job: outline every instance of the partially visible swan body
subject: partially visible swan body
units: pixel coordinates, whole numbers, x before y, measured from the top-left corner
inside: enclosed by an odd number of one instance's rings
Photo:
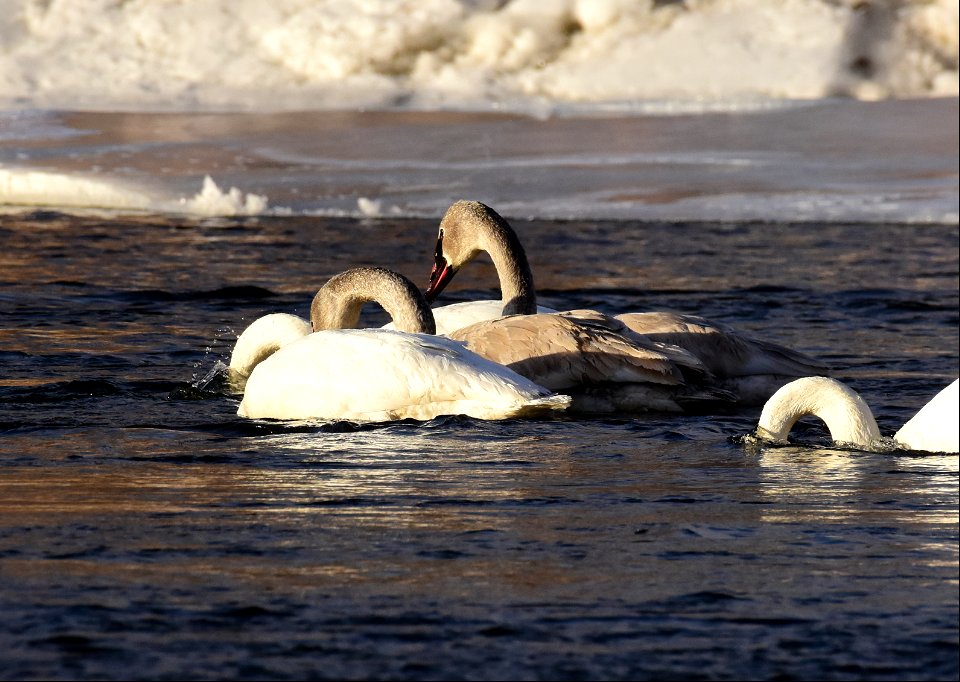
[[[316,330],[284,345],[270,334],[277,326],[253,324],[242,336],[255,332],[243,345],[262,350],[248,355],[261,358],[270,348],[276,349],[251,369],[238,415],[253,418],[383,421],[409,418],[423,421],[445,414],[461,414],[481,419],[499,419],[537,415],[565,409],[570,403],[569,396],[557,395],[506,368],[470,352],[460,342],[431,335],[433,321],[428,306],[413,284],[396,273],[377,268],[357,268],[332,278],[316,295],[311,310],[312,328]],[[357,323],[362,305],[368,301],[378,301],[405,331],[374,329],[341,329]]]
[[[553,314],[513,315],[477,323],[450,333],[450,337],[464,341],[471,350],[511,369],[545,387],[571,395],[573,402],[571,409],[582,412],[642,412],[651,410],[673,412],[698,411],[731,401],[730,394],[703,387],[702,381],[710,376],[698,359],[681,349],[649,341],[633,333],[617,320],[592,310],[577,310]]]
[[[692,315],[664,312],[632,312],[615,316],[632,330],[652,340],[681,347],[695,355],[717,379],[719,384],[737,394],[741,405],[761,405],[780,387],[794,377],[823,374],[827,369],[826,365],[804,354],[781,345],[753,337],[727,326]]]
[[[484,300],[465,301],[432,308],[437,334],[447,336],[457,330],[479,322],[500,318],[504,315],[504,301],[488,299]],[[537,313],[556,313],[554,309],[538,305]],[[396,328],[393,322],[387,324],[382,328],[389,329]]]
[[[755,339],[697,317],[659,312],[655,313],[629,313],[617,316],[623,324],[652,341],[678,346],[698,358],[705,369],[715,376],[715,385],[720,388],[729,388],[738,394],[738,402],[745,404],[762,403],[774,390],[792,377],[825,372],[826,366],[810,357],[779,345]],[[458,201],[449,208],[441,221],[434,262],[426,295],[428,301],[435,299],[463,266],[483,250],[489,254],[498,274],[502,295],[503,314],[533,314],[537,308],[533,276],[524,250],[511,226],[490,207],[476,201]]]
[[[816,416],[824,421],[834,441],[867,449],[878,446],[881,435],[875,419],[868,405],[857,393],[842,383],[830,378],[817,376],[797,379],[780,388],[764,406],[755,435],[762,440],[784,441],[797,420],[805,416]],[[958,433],[958,380],[943,389],[894,435],[893,439],[900,447],[919,451],[957,453],[960,448]]]
[[[428,420],[440,415],[461,414],[480,419],[501,419],[536,415],[565,408],[570,403],[570,397],[553,394],[505,368],[466,351],[461,344],[446,338],[388,330],[359,329],[316,332],[283,348],[259,364],[250,375],[238,415],[251,418],[299,419],[339,419],[376,422],[403,419]]]
[[[911,418],[893,437],[896,441],[913,450],[954,453],[960,452],[960,392],[960,380],[956,380],[943,389]]]

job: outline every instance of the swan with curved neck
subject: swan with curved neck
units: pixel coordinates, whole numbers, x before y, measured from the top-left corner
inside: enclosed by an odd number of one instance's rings
[[[441,221],[434,259],[434,263],[425,297],[428,302],[433,302],[463,266],[482,252],[486,252],[491,258],[499,279],[503,305],[502,314],[535,314],[537,304],[533,275],[524,250],[514,230],[495,210],[479,202],[462,200],[454,203],[446,212]]]
[[[826,370],[824,365],[806,355],[776,344],[756,339],[695,316],[661,312],[620,314],[615,317],[626,327],[650,341],[681,348],[696,357],[720,383],[737,393],[741,403],[761,403],[790,377],[821,373]],[[442,219],[426,299],[431,302],[442,292],[460,269],[482,251],[487,252],[496,267],[500,283],[504,313],[532,314],[536,312],[536,297],[532,272],[522,245],[509,223],[490,207],[475,201],[458,201],[451,206]]]
[[[538,305],[532,272],[523,249],[516,234],[505,220],[490,208],[478,202],[458,201],[448,209],[441,224],[435,255],[435,264],[425,296],[429,302],[433,301],[452,279],[461,266],[484,251],[489,254],[499,278],[502,297],[500,301],[490,300],[467,301],[434,308],[438,334],[447,334],[474,323],[515,314],[556,313],[555,309]],[[472,241],[463,239],[465,225],[478,225],[483,227],[470,232],[477,238]],[[449,236],[445,237],[445,226]]]
[[[426,420],[444,414],[462,414],[483,420],[538,415],[567,408],[571,398],[553,393],[508,369],[472,353],[456,341],[431,335],[434,323],[429,309],[416,287],[401,275],[381,268],[356,268],[333,278],[318,291],[311,307],[312,323],[300,325],[301,336],[294,340],[272,338],[275,324],[251,324],[236,345],[260,349],[248,356],[262,358],[250,370],[238,415],[253,418],[302,419],[344,419],[360,421],[384,421],[407,418]],[[342,329],[344,325],[356,325],[363,303],[374,300],[391,313],[404,331],[376,329]]]
[[[499,276],[502,300],[493,317],[447,333],[451,337],[465,342],[468,348],[496,362],[503,364],[541,385],[573,395],[573,410],[589,412],[633,412],[651,410],[681,412],[732,401],[729,393],[703,384],[710,375],[701,362],[685,350],[640,337],[618,320],[593,310],[541,313],[538,308],[532,272],[519,239],[507,222],[493,210],[478,202],[458,201],[447,211],[441,223],[434,264],[426,299],[435,299],[462,266],[482,251],[489,253]]]
[[[311,305],[311,324],[313,331],[344,329],[352,329],[358,326],[362,307],[367,303],[374,302],[380,305],[391,317],[393,328],[410,333],[435,334],[436,330],[434,317],[420,291],[409,279],[387,269],[368,267],[361,267],[348,270],[333,277],[316,293]]]
[[[824,421],[834,441],[863,448],[875,447],[881,435],[873,414],[866,402],[854,391],[839,381],[825,377],[805,377],[788,383],[776,392],[764,406],[756,431],[757,437],[765,440],[784,441],[797,421],[804,416],[815,416]],[[920,451],[958,453],[958,380],[943,389],[894,435],[893,439],[901,447]]]

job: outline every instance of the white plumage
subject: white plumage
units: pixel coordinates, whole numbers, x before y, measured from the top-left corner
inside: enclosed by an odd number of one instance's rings
[[[793,381],[780,388],[767,402],[763,409],[756,432],[757,437],[766,440],[785,441],[796,421],[804,416],[816,416],[824,421],[834,441],[864,448],[877,447],[881,435],[871,409],[857,393],[839,381],[825,377],[805,377]],[[958,380],[942,390],[892,437],[899,447],[918,451],[957,453],[960,448],[958,431]]]
[[[238,415],[253,418],[383,421],[408,418],[425,420],[446,414],[461,414],[481,419],[498,419],[529,416],[565,409],[570,403],[569,396],[555,394],[510,370],[471,352],[460,342],[420,332],[434,328],[429,308],[412,283],[396,273],[377,268],[356,268],[331,279],[318,293],[311,310],[312,325],[296,317],[273,314],[257,320],[239,338],[234,351],[237,373],[249,373]],[[418,331],[322,328],[355,323],[363,302],[376,300],[404,326]]]

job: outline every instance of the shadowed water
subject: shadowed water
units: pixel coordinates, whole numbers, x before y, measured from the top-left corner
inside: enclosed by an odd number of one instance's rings
[[[0,588],[2,677],[11,679],[358,678],[445,679],[953,679],[958,673],[958,457],[905,452],[873,453],[832,448],[820,423],[805,419],[794,434],[800,445],[768,448],[745,442],[760,409],[708,417],[660,415],[494,422],[448,417],[419,423],[295,425],[237,418],[237,398],[199,381],[227,357],[239,330],[268,311],[307,314],[313,293],[330,275],[357,264],[386,265],[426,284],[437,222],[295,219],[189,222],[166,218],[76,218],[53,212],[0,217]],[[660,309],[695,312],[824,358],[872,406],[884,435],[890,435],[958,372],[958,236],[956,226],[519,222],[514,223],[530,254],[542,303],[559,308],[594,307],[608,312]],[[446,301],[496,296],[493,269],[486,260],[462,270]],[[378,325],[383,314],[370,309],[366,321]]]

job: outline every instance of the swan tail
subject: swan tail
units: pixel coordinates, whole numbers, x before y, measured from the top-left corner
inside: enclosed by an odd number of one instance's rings
[[[782,345],[757,339],[750,339],[749,343],[756,348],[757,352],[752,353],[753,360],[749,363],[743,374],[767,374],[798,377],[807,376],[820,376],[829,375],[830,368],[827,364],[808,355]]]

